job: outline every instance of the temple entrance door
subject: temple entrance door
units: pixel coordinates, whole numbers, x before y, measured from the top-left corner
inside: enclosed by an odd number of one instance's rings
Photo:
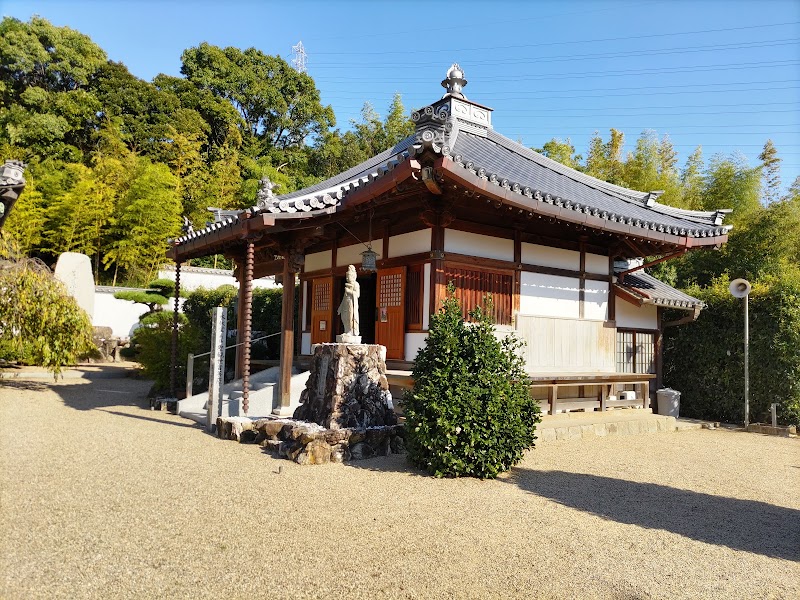
[[[360,288],[359,310],[360,332],[363,344],[375,344],[376,306],[376,292],[377,278],[375,272],[360,276],[357,278]]]
[[[333,315],[334,315],[332,298],[333,294],[333,277],[325,277],[311,280],[311,344],[326,343],[332,341],[334,328]]]
[[[377,275],[376,306],[375,339],[376,344],[384,345],[387,349],[387,358],[400,360],[404,359],[405,313],[405,299],[406,267],[401,267],[386,269],[379,269]]]

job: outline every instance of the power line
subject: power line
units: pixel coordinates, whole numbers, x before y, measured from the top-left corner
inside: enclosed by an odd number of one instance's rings
[[[468,61],[470,65],[504,65],[535,64],[570,61],[603,60],[607,59],[675,54],[692,54],[702,52],[715,52],[778,46],[793,45],[800,41],[798,37],[776,40],[715,44],[700,46],[645,50],[639,49],[630,51],[602,53],[576,54],[559,56],[512,59],[504,58]],[[384,69],[388,67],[417,68],[428,63],[410,63],[406,61],[395,63],[386,63],[370,65],[364,65],[362,60],[355,62],[321,62],[317,64],[322,68],[351,68],[355,66],[364,69]]]
[[[589,40],[561,41],[552,41],[533,44],[518,44],[502,46],[490,46],[441,50],[418,50],[408,49],[393,51],[370,52],[371,55],[381,55],[400,54],[404,56],[410,54],[428,54],[432,52],[445,53],[496,50],[504,50],[578,44],[585,45],[593,43],[598,43],[647,39],[685,35],[690,35],[727,32],[787,26],[800,24],[800,20],[789,22],[726,28],[699,30],[684,32],[677,32],[608,38],[601,38]],[[359,52],[320,52],[319,55],[363,55]]]

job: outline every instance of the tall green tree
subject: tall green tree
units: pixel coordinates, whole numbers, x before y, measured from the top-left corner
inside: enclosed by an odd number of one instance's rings
[[[552,138],[540,148],[534,150],[547,157],[571,168],[577,169],[581,168],[582,157],[575,154],[575,148],[569,137],[564,140],[556,138]]]
[[[683,199],[682,206],[691,210],[702,210],[703,206],[703,196],[705,185],[703,178],[704,164],[702,153],[702,147],[698,146],[687,159],[685,166],[681,174],[681,182]]]
[[[138,158],[133,178],[127,192],[118,204],[112,242],[103,260],[106,266],[115,265],[115,279],[119,268],[124,270],[128,280],[141,283],[152,280],[160,264],[164,261],[168,238],[175,237],[180,234],[182,208],[177,191],[177,181],[166,165],[152,162],[145,158]]]
[[[0,138],[26,150],[26,159],[58,156],[70,160],[80,160],[81,155],[89,146],[95,119],[100,106],[96,98],[88,91],[91,78],[107,61],[104,51],[85,35],[66,27],[56,27],[43,18],[34,17],[27,23],[6,16],[0,23]]]
[[[780,163],[782,159],[778,157],[777,150],[771,139],[768,139],[758,157],[761,162],[762,172],[763,198],[765,204],[770,204],[780,199],[781,191]]]
[[[336,122],[331,106],[322,106],[319,93],[311,76],[296,71],[280,57],[267,55],[254,48],[243,50],[232,47],[223,48],[203,43],[196,47],[185,50],[182,56],[182,73],[195,85],[231,102],[243,120],[241,131],[245,147],[251,156],[260,156],[272,149],[285,150],[303,145],[310,136],[320,135]]]

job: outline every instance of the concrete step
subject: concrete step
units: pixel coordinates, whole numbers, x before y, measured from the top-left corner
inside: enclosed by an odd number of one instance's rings
[[[590,439],[615,435],[635,435],[676,432],[676,419],[670,416],[654,415],[650,409],[617,409],[603,412],[569,413],[544,416],[542,422],[537,429],[538,441],[546,443],[558,441]]]

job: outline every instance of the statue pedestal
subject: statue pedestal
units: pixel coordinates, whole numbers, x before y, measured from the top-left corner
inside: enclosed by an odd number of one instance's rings
[[[336,342],[344,344],[361,344],[362,338],[361,336],[356,336],[348,334],[336,335]]]
[[[398,422],[394,412],[386,374],[385,360],[386,350],[384,346],[346,343],[327,343],[314,346],[310,375],[300,400],[301,404],[294,413],[294,418],[318,424],[329,429],[360,428],[393,425]]]

